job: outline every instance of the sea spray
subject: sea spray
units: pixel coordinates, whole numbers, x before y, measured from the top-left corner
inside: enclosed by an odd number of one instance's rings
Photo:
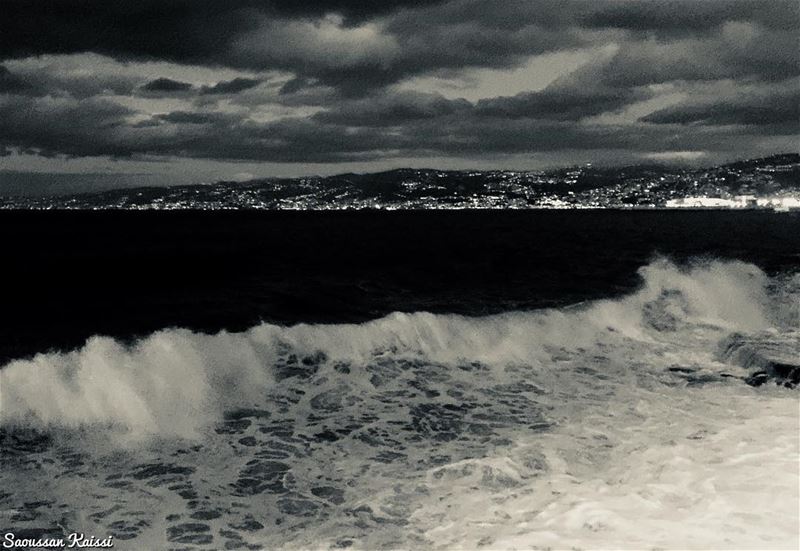
[[[200,429],[219,419],[224,410],[259,403],[275,381],[277,366],[293,360],[312,365],[341,363],[363,368],[381,358],[406,359],[455,367],[475,361],[501,372],[508,365],[521,365],[540,370],[553,369],[552,352],[578,349],[606,342],[609,346],[623,339],[644,342],[669,341],[680,327],[695,323],[718,329],[713,335],[720,338],[729,332],[763,330],[785,317],[780,310],[792,301],[772,301],[768,294],[769,280],[757,267],[736,261],[706,261],[680,266],[661,258],[640,269],[641,289],[618,299],[597,301],[572,308],[509,313],[484,317],[399,312],[364,324],[278,326],[263,324],[241,333],[200,334],[180,329],[165,329],[128,346],[106,337],[92,337],[80,351],[40,354],[30,360],[13,361],[0,370],[0,423],[42,428],[96,425],[137,437],[152,434],[195,437]]]

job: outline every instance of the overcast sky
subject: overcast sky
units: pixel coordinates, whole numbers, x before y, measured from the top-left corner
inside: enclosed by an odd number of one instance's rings
[[[676,0],[667,1],[519,0],[386,1],[354,0],[295,1],[291,0],[0,0],[0,170],[25,172],[122,173],[139,175],[148,182],[176,182],[374,170],[403,166],[446,168],[533,168],[581,163],[679,162],[709,164],[723,160],[797,150],[800,99],[800,1]]]

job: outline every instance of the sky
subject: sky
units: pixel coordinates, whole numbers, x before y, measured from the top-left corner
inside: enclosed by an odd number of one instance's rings
[[[795,0],[416,0],[330,0],[298,2],[289,0],[0,0],[0,183],[12,181],[18,186],[63,174],[88,186],[180,183],[383,170],[400,167],[459,169],[533,169],[580,164],[678,163],[700,165],[798,150],[800,123],[800,3]]]

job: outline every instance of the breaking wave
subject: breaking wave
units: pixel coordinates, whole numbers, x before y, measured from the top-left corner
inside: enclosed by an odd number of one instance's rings
[[[640,269],[641,286],[624,296],[560,308],[478,317],[401,312],[360,325],[260,325],[241,333],[198,334],[184,329],[165,329],[128,346],[107,337],[93,337],[78,351],[45,354],[9,363],[0,370],[0,488],[0,517],[29,532],[60,536],[61,531],[113,536],[118,549],[160,549],[190,544],[201,548],[338,549],[686,548],[741,549],[796,548],[798,544],[800,428],[796,390],[762,382],[762,378],[793,377],[800,357],[800,278],[796,273],[769,277],[752,264],[704,259],[682,266],[661,257]],[[745,385],[753,369],[773,370]]]
[[[0,372],[0,424],[43,428],[100,425],[135,436],[150,435],[193,437],[229,409],[260,404],[269,390],[288,371],[324,370],[357,386],[370,379],[367,367],[386,358],[421,361],[454,367],[478,363],[501,374],[507,366],[516,365],[541,372],[559,368],[554,361],[562,352],[626,342],[619,353],[630,354],[632,342],[647,347],[672,343],[676,348],[665,353],[675,355],[702,352],[702,345],[711,349],[712,340],[733,332],[756,332],[797,322],[797,293],[785,282],[781,287],[755,266],[736,261],[705,260],[681,267],[665,259],[658,259],[640,269],[641,287],[629,295],[558,309],[506,313],[483,318],[425,313],[397,313],[364,324],[278,326],[263,324],[241,333],[198,334],[184,329],[165,329],[128,346],[108,337],[91,337],[82,349],[66,353],[46,353],[7,364]],[[696,343],[681,342],[686,327],[705,328],[709,333]],[[350,377],[341,376],[345,364]],[[797,277],[785,281],[797,284]]]

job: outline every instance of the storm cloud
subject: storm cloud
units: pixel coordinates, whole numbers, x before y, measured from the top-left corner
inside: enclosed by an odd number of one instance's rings
[[[750,0],[670,1],[508,0],[393,1],[333,0],[303,3],[273,0],[107,2],[99,0],[5,0],[0,21],[0,148],[5,154],[76,157],[239,160],[288,163],[329,163],[434,157],[470,160],[483,156],[522,155],[546,151],[575,152],[575,158],[592,158],[591,151],[619,150],[642,156],[661,150],[758,152],[792,143],[800,124],[800,5],[794,1],[759,2]]]
[[[151,92],[177,92],[190,90],[192,87],[191,83],[182,82],[162,77],[149,82],[142,87],[143,90]]]
[[[230,81],[223,81],[211,86],[206,86],[202,88],[201,93],[206,94],[235,94],[254,87],[258,85],[261,81],[257,79],[251,79],[238,77]]]

